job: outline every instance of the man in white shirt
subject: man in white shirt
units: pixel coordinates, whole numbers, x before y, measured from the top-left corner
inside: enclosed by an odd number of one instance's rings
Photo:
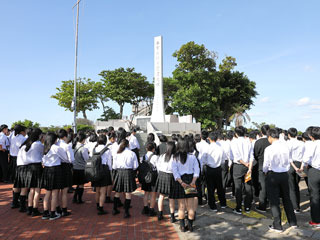
[[[8,126],[4,124],[0,126],[0,166],[1,172],[0,176],[2,177],[2,181],[5,183],[9,182],[8,181],[8,159],[9,141],[7,136],[8,130]]]
[[[140,157],[139,159],[139,154],[140,146],[138,141],[135,135],[136,135],[136,129],[132,129],[131,131],[131,135],[130,135],[128,140],[129,142],[129,149],[135,153],[137,157],[138,161],[139,161]]]
[[[196,144],[196,148],[199,153],[198,158],[200,162],[202,169],[203,163],[204,161],[205,163],[207,156],[207,150],[209,145],[207,141],[206,141],[208,137],[208,132],[205,130],[204,129],[201,133],[201,141],[197,143]]]
[[[207,151],[207,157],[203,163],[206,168],[206,179],[208,195],[208,204],[211,210],[217,211],[217,207],[215,203],[214,193],[217,188],[218,197],[221,205],[221,208],[225,208],[226,206],[225,190],[222,184],[222,170],[221,166],[222,162],[226,159],[226,157],[221,146],[219,146],[216,142],[218,138],[218,133],[211,132],[208,138],[210,142]]]
[[[251,174],[253,159],[253,149],[251,143],[246,139],[244,137],[246,130],[243,126],[239,126],[235,128],[236,139],[232,140],[231,147],[234,158],[233,175],[235,187],[236,207],[233,212],[237,214],[242,214],[243,188],[245,193],[244,198],[244,204],[245,210],[248,214],[251,208],[252,202],[252,181],[245,182],[245,176]]]
[[[279,132],[275,129],[270,129],[268,132],[268,141],[272,144],[265,149],[264,153],[263,172],[267,175],[266,179],[267,193],[268,198],[270,202],[271,211],[273,218],[273,225],[269,225],[269,229],[278,232],[282,232],[283,230],[281,223],[280,196],[281,196],[284,207],[289,224],[292,228],[297,226],[297,221],[289,194],[288,171],[290,167],[289,154],[289,150],[285,142],[279,140]]]
[[[300,169],[302,162],[305,149],[305,147],[304,142],[298,140],[297,138],[297,134],[298,132],[296,128],[291,128],[288,130],[288,134],[289,140],[287,141],[286,142],[289,149],[289,160],[291,165],[289,170],[288,172],[289,176],[289,180],[290,198],[292,202],[295,213],[300,213],[300,191],[299,186],[300,178],[299,173],[300,175]]]

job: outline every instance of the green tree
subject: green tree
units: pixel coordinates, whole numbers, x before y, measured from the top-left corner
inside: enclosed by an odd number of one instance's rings
[[[17,124],[18,126],[18,124],[23,126],[27,128],[39,128],[40,126],[40,124],[36,122],[34,122],[30,120],[25,119],[24,121],[19,120],[19,121],[13,123],[11,127],[13,129]]]
[[[147,80],[147,78],[140,73],[135,72],[134,68],[120,68],[113,70],[105,70],[100,73],[104,93],[103,93],[105,97],[114,101],[120,106],[120,119],[123,115],[123,108],[126,102],[135,105],[139,102],[146,98],[150,95],[150,84]]]
[[[91,111],[98,108],[97,102],[97,97],[95,89],[95,82],[90,79],[83,78],[78,82],[77,89],[77,98],[76,107],[77,113],[82,112],[84,118],[87,119],[86,111]],[[70,80],[66,81],[62,81],[61,87],[56,88],[58,92],[50,97],[58,100],[58,105],[62,107],[67,111],[74,111],[71,105],[72,103],[74,92],[74,80]]]
[[[115,112],[111,107],[106,106],[106,108],[105,108],[103,113],[99,119],[96,120],[101,121],[108,121],[110,119],[121,119],[120,116],[120,114]]]

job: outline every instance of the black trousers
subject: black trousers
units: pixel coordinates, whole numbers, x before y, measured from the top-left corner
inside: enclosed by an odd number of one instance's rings
[[[136,149],[132,149],[132,150],[136,155],[138,161],[140,164],[139,150],[138,148],[134,148]]]
[[[296,172],[292,166],[290,166],[290,168],[288,172],[289,177],[289,181],[290,197],[292,204],[294,209],[300,209],[300,191],[299,187],[300,177]],[[301,167],[301,162],[294,161],[293,163],[299,168]]]
[[[6,181],[10,180],[8,178],[8,151],[2,152],[4,151],[0,151],[0,165],[2,176],[2,181]]]
[[[259,195],[260,190],[259,177],[259,165],[255,159],[254,162],[252,169],[252,183],[254,191],[254,194],[257,198]]]
[[[273,172],[268,172],[266,179],[267,193],[268,198],[270,202],[271,211],[273,218],[273,227],[276,229],[282,230],[281,219],[280,200],[281,196],[287,218],[290,225],[291,226],[297,225],[297,222],[292,203],[290,199],[288,179],[288,172],[279,173]]]
[[[318,170],[314,168],[310,168],[308,171],[308,182],[310,193],[310,201],[311,213],[311,217],[312,221],[316,223],[320,223],[320,170]]]
[[[259,200],[259,208],[263,210],[266,210],[267,204],[267,200],[266,183],[266,176],[261,169],[260,171],[259,169],[259,181],[260,185]]]
[[[235,194],[237,206],[236,207],[237,209],[241,209],[242,207],[243,193],[244,195],[244,207],[247,208],[251,208],[252,201],[253,197],[252,192],[252,181],[245,183],[245,174],[247,173],[248,169],[247,167],[242,164],[234,164],[233,169],[233,175],[235,187]]]
[[[221,167],[222,173],[222,185],[224,189],[226,189],[228,181],[229,175],[229,171],[228,160],[224,160],[226,161],[222,161]]]
[[[221,167],[215,168],[211,168],[207,166],[206,177],[207,188],[208,196],[208,204],[211,209],[216,209],[217,207],[215,203],[215,198],[214,193],[216,189],[217,191],[218,196],[221,206],[226,206],[225,190],[222,185],[222,171]]]

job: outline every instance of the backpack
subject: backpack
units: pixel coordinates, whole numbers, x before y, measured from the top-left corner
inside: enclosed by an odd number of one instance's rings
[[[90,157],[86,163],[85,168],[85,175],[87,180],[92,182],[93,181],[98,181],[102,179],[104,177],[105,173],[105,168],[102,164],[102,160],[101,157],[105,152],[109,150],[108,145],[99,152],[96,152],[94,148],[92,157]]]
[[[152,163],[150,161],[154,154],[151,154],[148,160],[149,161],[145,161],[145,156],[143,156],[143,160],[141,164],[139,165],[138,170],[138,178],[140,183],[147,183],[147,184],[151,183],[155,183],[156,180],[158,175],[157,171],[155,171],[154,172]]]

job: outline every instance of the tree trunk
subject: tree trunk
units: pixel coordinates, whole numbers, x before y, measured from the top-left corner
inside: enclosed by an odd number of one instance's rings
[[[85,111],[86,110],[82,111],[84,119],[87,119],[87,116]]]
[[[124,103],[119,103],[120,109],[120,119],[122,119],[123,115],[123,111]]]

